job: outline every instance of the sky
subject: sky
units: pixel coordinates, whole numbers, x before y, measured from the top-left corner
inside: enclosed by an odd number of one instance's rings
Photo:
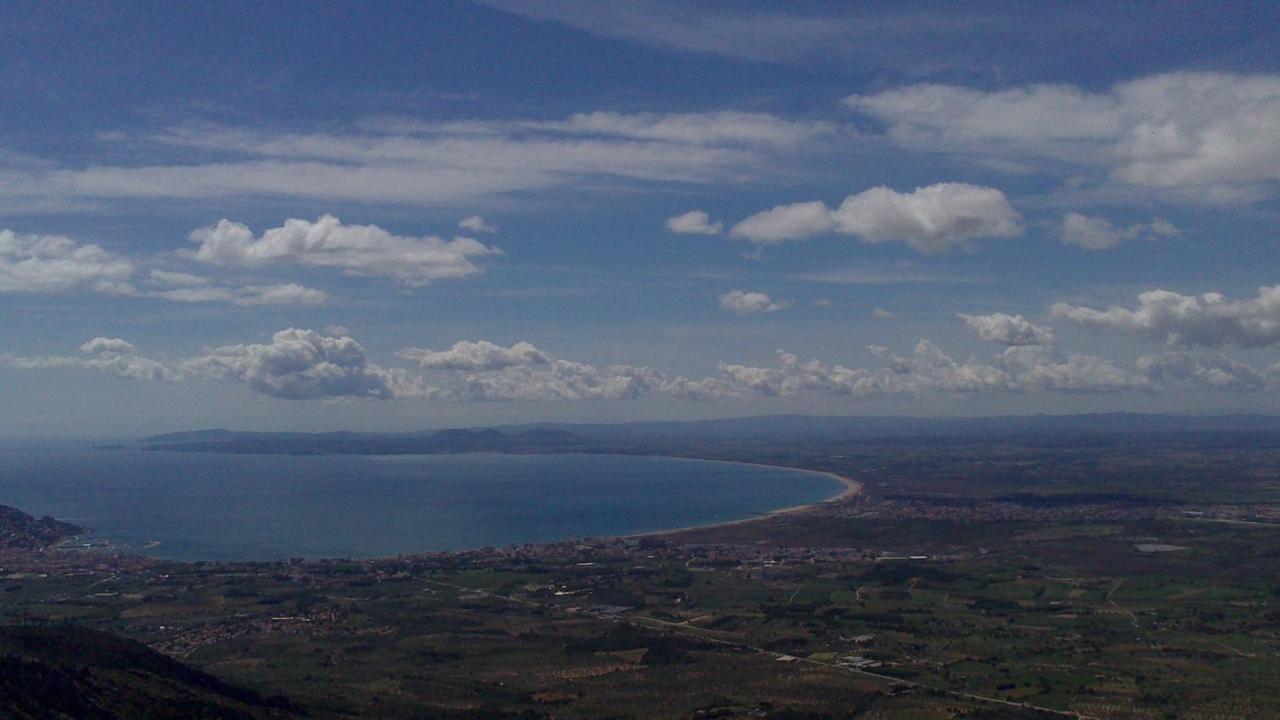
[[[1280,413],[1280,3],[602,2],[556,0],[408,3],[16,2],[0,5],[0,437],[127,437],[208,426],[252,430],[403,430],[543,421],[608,422],[793,413],[855,415],[974,415],[1081,412]]]

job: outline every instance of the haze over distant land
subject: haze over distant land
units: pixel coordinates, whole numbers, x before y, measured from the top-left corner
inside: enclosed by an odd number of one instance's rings
[[[1002,416],[959,418],[767,416],[707,420],[602,424],[539,423],[498,428],[431,430],[403,433],[351,433],[248,432],[219,429],[174,432],[140,439],[139,446],[148,450],[247,453],[326,454],[450,454],[474,452],[534,453],[635,452],[654,454],[690,452],[683,443],[715,443],[754,439],[806,441],[812,443],[915,444],[991,442],[1009,438],[1023,444],[1126,445],[1153,443],[1270,447],[1280,444],[1280,417],[1258,415],[1187,416],[1122,413],[1072,415]]]
[[[1162,4],[1158,11],[1091,1],[1044,9],[1016,3],[815,4],[448,0],[408,7],[326,3],[292,6],[3,3],[0,11],[0,385],[0,437],[137,437],[188,427],[382,432],[554,422],[595,424],[781,415],[970,417],[1114,412],[1227,415],[1280,414],[1280,4],[1245,2]]]

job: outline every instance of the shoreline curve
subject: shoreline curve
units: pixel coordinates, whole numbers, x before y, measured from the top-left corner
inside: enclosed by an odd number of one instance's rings
[[[821,475],[834,480],[844,486],[844,490],[837,494],[816,502],[780,508],[744,518],[691,525],[674,528],[612,536],[611,537],[628,539],[632,538],[659,537],[706,529],[748,524],[763,521],[780,516],[798,514],[810,511],[825,505],[846,501],[862,493],[864,489],[862,483],[852,478],[835,472],[760,463],[729,460],[670,456],[659,456],[665,457],[721,463],[778,470],[786,470]]]

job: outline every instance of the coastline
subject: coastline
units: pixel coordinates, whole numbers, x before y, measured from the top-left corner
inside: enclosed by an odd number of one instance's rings
[[[685,458],[690,459],[772,469],[780,469],[822,475],[832,479],[844,486],[844,490],[837,494],[816,502],[775,509],[761,514],[743,518],[624,535],[612,536],[625,539],[652,537],[660,537],[713,528],[727,527],[765,521],[777,517],[804,513],[826,505],[846,501],[862,493],[863,485],[857,480],[834,472],[759,463],[728,460],[697,458]]]
[[[730,519],[695,520],[689,524],[626,532],[610,531],[606,529],[603,533],[576,536],[581,539],[605,539],[661,537],[720,527],[728,527],[766,521],[772,518],[809,512],[824,506],[847,501],[861,493],[864,489],[861,482],[835,472],[783,465],[718,458],[653,454],[615,453],[620,456],[643,457],[749,467],[775,471],[787,471],[822,475],[840,484],[841,488],[832,495],[811,501],[770,509],[748,510],[749,515],[734,517],[737,513],[729,514]],[[200,561],[195,559],[157,557],[149,553],[163,545],[158,540],[122,546],[88,531],[71,539],[75,546],[67,542],[59,543],[60,549],[79,551],[95,550],[145,559],[186,563]],[[469,552],[479,548],[465,547],[446,551],[417,550],[391,555],[376,554],[357,558],[361,560],[388,559],[404,555],[427,554],[435,552],[460,553]],[[547,544],[575,539],[571,536],[536,542],[532,544]],[[242,562],[280,562],[282,558],[247,559]],[[742,476],[730,468],[724,468],[732,478]],[[563,453],[569,455],[596,455],[596,453]],[[745,490],[730,491],[744,497]]]

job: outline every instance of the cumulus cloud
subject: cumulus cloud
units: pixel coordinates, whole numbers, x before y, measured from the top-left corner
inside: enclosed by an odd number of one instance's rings
[[[1037,158],[1104,168],[1114,180],[1131,186],[1195,191],[1199,197],[1230,199],[1265,192],[1280,179],[1280,76],[1272,74],[1246,75],[1219,73],[1174,72],[1118,83],[1103,92],[1090,92],[1074,86],[1040,84],[991,92],[949,85],[919,84],[847,98],[847,105],[885,123],[890,140],[910,148],[963,153],[979,158]]]
[[[1170,223],[1160,218],[1153,218],[1150,223],[1135,223],[1123,228],[1117,228],[1109,220],[1099,217],[1090,217],[1077,212],[1068,212],[1063,217],[1062,239],[1064,244],[1075,245],[1088,250],[1099,250],[1110,249],[1125,240],[1144,237],[1148,238],[1179,235],[1180,231]]]
[[[879,307],[877,307],[872,310],[871,314],[873,318],[884,320],[896,318],[897,314],[889,310]]]
[[[407,348],[398,352],[399,356],[409,360],[425,369],[446,370],[487,371],[519,366],[548,365],[553,359],[530,343],[522,341],[506,347],[482,340],[478,341],[459,341],[447,350],[435,351],[423,348]]]
[[[310,330],[290,328],[275,333],[268,344],[247,344],[223,346],[184,362],[181,367],[184,372],[194,375],[244,382],[256,392],[284,399],[313,399],[348,397],[382,399],[419,394],[413,379],[400,372],[382,368],[369,362],[363,347],[351,337],[334,337]]]
[[[709,399],[726,397],[731,394],[724,382],[716,379],[692,380],[678,376],[671,376],[651,368],[622,365],[603,367],[553,356],[524,341],[505,347],[484,340],[459,342],[444,352],[411,347],[397,353],[425,370],[436,371],[440,381],[429,390],[431,396],[457,401],[609,400],[634,399],[651,393],[689,399]]]
[[[701,210],[692,210],[688,212],[666,219],[665,225],[668,230],[675,233],[684,234],[717,235],[723,230],[723,222],[712,222],[708,213]]]
[[[136,352],[136,348],[133,344],[118,338],[96,337],[80,345],[79,349],[82,353],[91,354],[113,353],[114,354],[132,354]]]
[[[1280,386],[1280,362],[1264,371],[1215,353],[1172,351],[1143,356],[1131,369],[1092,355],[1066,353],[1041,345],[1010,346],[990,359],[957,360],[927,340],[921,340],[908,355],[899,355],[884,347],[868,346],[881,367],[849,367],[778,351],[774,365],[763,367],[721,362],[713,376],[691,378],[641,366],[621,365],[602,366],[556,357],[525,341],[505,347],[486,341],[463,341],[444,351],[409,348],[398,353],[427,373],[427,377],[371,363],[361,345],[350,337],[292,328],[275,333],[269,343],[222,346],[172,366],[141,356],[132,344],[119,338],[96,337],[81,345],[77,356],[21,357],[0,353],[0,365],[24,369],[82,367],[137,380],[168,381],[201,376],[243,382],[256,392],[283,399],[304,400],[340,398],[412,398],[460,402],[489,401],[623,401],[655,395],[697,401],[781,397],[805,393],[862,398],[928,394],[1172,392],[1182,390],[1256,390]]]
[[[944,251],[957,244],[979,237],[1011,238],[1022,234],[1021,215],[1009,204],[1001,190],[962,183],[941,183],[919,188],[909,193],[900,193],[885,187],[876,187],[846,198],[832,216],[838,230],[872,243],[895,241],[903,242],[920,251],[928,253]]]
[[[87,356],[79,361],[84,367],[110,373],[123,378],[144,381],[172,381],[180,379],[180,373],[158,361],[139,355],[134,345],[124,340],[117,338],[96,337],[81,345],[79,350]]]
[[[79,244],[69,238],[61,236],[20,234],[7,229],[0,231],[0,292],[55,292],[84,288],[112,294],[131,294],[136,291],[127,283],[134,271],[134,264],[129,260],[92,244]]]
[[[1021,315],[1009,315],[1002,312],[986,315],[957,314],[957,316],[984,341],[1010,346],[1043,345],[1051,344],[1054,340],[1052,332],[1048,327],[1034,324]]]
[[[820,201],[782,205],[754,214],[734,225],[730,232],[731,237],[744,239],[761,246],[778,244],[792,240],[796,240],[831,231],[835,226],[830,210]]]
[[[869,347],[885,366],[873,369],[828,365],[816,360],[803,362],[793,354],[779,351],[776,367],[769,368],[722,364],[719,371],[732,391],[758,396],[786,396],[809,392],[858,398],[934,392],[966,394],[986,392],[1109,392],[1146,388],[1145,378],[1117,367],[1103,359],[1085,355],[1060,355],[1040,347],[1012,347],[989,362],[955,360],[929,341],[921,340],[910,356],[899,356],[882,347]]]
[[[1193,388],[1214,390],[1227,389],[1248,391],[1265,389],[1268,385],[1266,375],[1250,365],[1231,359],[1219,353],[1210,354],[1182,351],[1173,351],[1147,355],[1138,359],[1136,367],[1155,384],[1168,387],[1175,386],[1188,386]]]
[[[788,307],[789,303],[785,301],[775,301],[767,294],[760,292],[746,292],[736,289],[719,296],[719,303],[721,308],[739,314],[745,315],[774,312]]]
[[[82,288],[105,294],[135,297],[149,297],[181,302],[228,302],[236,305],[317,304],[328,299],[326,293],[291,283],[270,285],[214,286],[209,279],[197,275],[154,268],[148,272],[148,286],[164,288],[141,291],[129,282],[135,271],[134,261],[91,244],[79,244],[67,237],[47,235],[20,235],[8,230],[0,230],[0,292],[55,292]]]
[[[1194,296],[1158,289],[1138,294],[1138,306],[1133,309],[1116,306],[1103,310],[1061,303],[1051,306],[1052,314],[1087,328],[1106,330],[1151,338],[1172,348],[1199,347],[1217,348],[1230,345],[1248,348],[1263,347],[1280,341],[1280,285],[1260,288],[1256,299],[1229,301],[1221,294],[1212,292]]]
[[[143,381],[173,381],[181,378],[180,373],[158,361],[139,355],[133,344],[119,338],[95,337],[79,346],[79,356],[22,357],[0,352],[0,365],[23,369],[41,369],[67,367],[81,367],[111,374],[128,379]]]
[[[776,244],[832,231],[855,236],[868,243],[902,242],[924,253],[940,252],[973,239],[986,237],[1009,238],[1023,234],[1021,217],[999,189],[962,183],[939,183],[904,193],[885,187],[876,187],[848,197],[833,211],[820,201],[781,205],[746,218],[731,229],[730,236],[746,239],[758,245]]]
[[[396,236],[375,225],[345,225],[333,215],[324,215],[314,222],[290,218],[282,226],[267,230],[257,239],[247,226],[224,219],[213,226],[198,229],[191,234],[191,240],[199,245],[193,257],[207,263],[252,267],[278,263],[337,268],[351,274],[387,277],[406,286],[421,286],[437,280],[461,278],[480,272],[473,259],[502,252],[470,238],[458,237],[448,241],[436,236],[416,237]]]
[[[463,219],[458,222],[458,228],[475,233],[480,233],[493,234],[498,232],[498,228],[488,223],[480,215],[473,215]]]

